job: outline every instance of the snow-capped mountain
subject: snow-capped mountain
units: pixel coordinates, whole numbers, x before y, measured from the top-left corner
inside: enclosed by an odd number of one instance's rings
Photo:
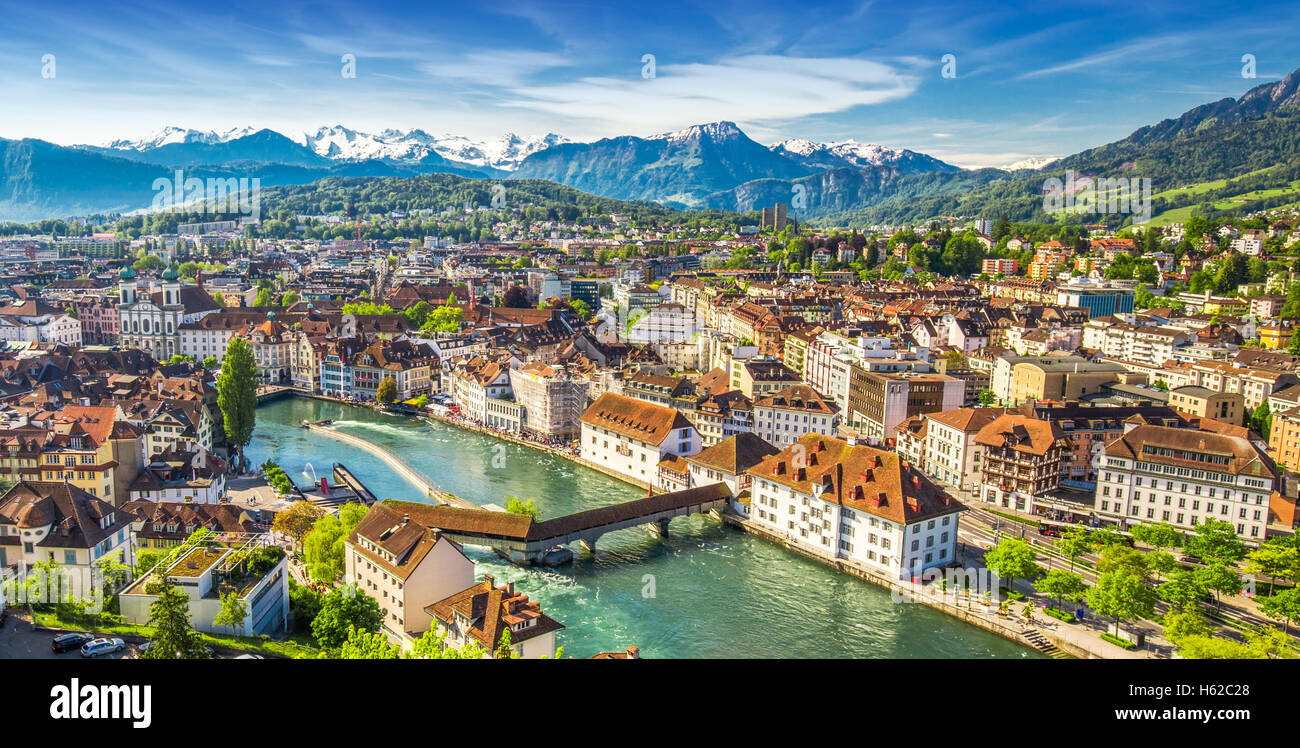
[[[811,166],[822,168],[863,167],[897,167],[901,173],[917,173],[931,171],[956,171],[956,167],[924,154],[905,149],[898,149],[851,140],[823,143],[799,138],[781,141],[770,146],[773,152]]]
[[[1058,157],[1031,157],[1012,163],[1001,168],[1008,171],[1023,170],[1038,170],[1058,160]]]
[[[295,141],[309,148],[319,155],[332,159],[350,160],[389,159],[408,161],[418,161],[434,151],[434,139],[423,131],[415,129],[405,132],[389,129],[377,134],[370,134],[350,129],[341,125],[322,127],[313,132],[306,132],[293,137]]]
[[[437,139],[434,149],[447,159],[477,166],[484,166],[509,171],[515,170],[524,159],[534,153],[559,144],[570,142],[567,138],[554,133],[537,136],[522,137],[513,133],[507,133],[496,139],[484,141],[475,141],[461,136],[445,135]]]
[[[655,141],[666,141],[671,144],[680,143],[694,142],[706,139],[717,142],[721,142],[747,137],[735,123],[730,121],[721,121],[711,123],[695,125],[681,130],[650,136],[644,139]]]
[[[260,129],[250,126],[237,127],[223,132],[198,130],[168,126],[149,137],[141,140],[117,139],[103,146],[109,149],[143,151],[179,143],[194,143],[213,144],[225,142],[255,133]]]
[[[338,160],[390,159],[402,161],[419,161],[434,153],[454,162],[509,171],[513,171],[523,159],[536,152],[568,140],[551,132],[542,136],[522,137],[511,132],[493,140],[475,140],[462,136],[447,134],[436,137],[420,129],[402,130],[388,129],[376,134],[365,133],[337,125],[299,135],[295,140],[322,156]]]
[[[414,163],[440,157],[449,161],[490,170],[514,171],[528,155],[570,140],[554,133],[534,136],[522,136],[509,132],[495,139],[479,140],[452,134],[434,136],[421,129],[387,129],[377,133],[368,133],[336,125],[291,135],[287,139],[317,155],[333,161],[366,161],[376,159]],[[167,146],[186,145],[217,145],[234,141],[261,132],[259,128],[248,126],[222,131],[207,131],[169,126],[146,138],[114,140],[99,148],[127,153],[148,153]]]

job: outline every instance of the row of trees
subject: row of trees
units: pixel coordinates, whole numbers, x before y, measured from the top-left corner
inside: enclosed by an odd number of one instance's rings
[[[1113,620],[1117,636],[1123,621],[1152,617],[1159,601],[1169,606],[1163,621],[1167,638],[1182,650],[1183,657],[1231,656],[1235,657],[1292,656],[1287,635],[1292,622],[1300,619],[1300,591],[1294,586],[1300,575],[1300,556],[1294,538],[1275,539],[1248,553],[1230,523],[1207,519],[1189,536],[1166,523],[1134,527],[1133,538],[1156,549],[1147,553],[1128,547],[1114,531],[1072,528],[1057,542],[1057,549],[1070,560],[1070,568],[1046,571],[1037,564],[1035,550],[1021,539],[1004,539],[985,556],[986,565],[1013,587],[1016,579],[1032,579],[1035,590],[1053,600],[1058,608],[1065,602],[1085,602],[1099,615]],[[1244,560],[1246,573],[1270,578],[1269,595],[1260,600],[1260,611],[1282,624],[1282,631],[1252,632],[1243,643],[1213,637],[1216,628],[1201,609],[1201,602],[1213,594],[1217,608],[1223,596],[1240,594],[1244,586],[1236,565]],[[1073,569],[1077,558],[1098,550],[1096,584],[1090,585]],[[1205,566],[1184,567],[1167,549],[1177,547],[1205,562]],[[1278,580],[1289,580],[1293,586],[1278,590]]]

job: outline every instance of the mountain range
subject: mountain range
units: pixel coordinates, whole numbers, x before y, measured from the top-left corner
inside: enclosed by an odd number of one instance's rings
[[[793,138],[767,146],[753,140],[732,122],[714,122],[650,137],[618,136],[580,144],[553,133],[526,138],[511,133],[487,142],[415,129],[365,133],[338,125],[290,135],[247,126],[219,133],[170,127],[142,140],[118,140],[102,145],[61,146],[38,140],[0,140],[0,219],[15,220],[125,212],[150,206],[153,181],[183,167],[187,177],[259,177],[263,186],[301,185],[332,177],[409,177],[441,173],[473,178],[547,180],[604,198],[656,202],[673,207],[746,211],[775,202],[787,202],[798,219],[853,225],[912,222],[945,215],[1008,215],[1017,220],[1051,220],[1041,209],[1042,181],[1070,170],[1084,175],[1150,178],[1158,192],[1213,180],[1230,180],[1228,187],[1281,188],[1300,175],[1300,155],[1300,74],[1297,70],[1280,81],[1260,85],[1241,96],[1204,104],[1173,118],[1136,130],[1127,138],[1058,159],[1022,162],[1009,169],[964,170],[923,153],[848,140],[825,143]],[[1196,196],[1172,194],[1155,198],[1161,209],[1183,207]]]

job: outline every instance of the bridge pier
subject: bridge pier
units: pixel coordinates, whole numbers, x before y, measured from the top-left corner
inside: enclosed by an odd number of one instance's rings
[[[650,532],[661,537],[665,537],[669,535],[669,528],[670,518],[663,518],[651,522],[646,525]]]

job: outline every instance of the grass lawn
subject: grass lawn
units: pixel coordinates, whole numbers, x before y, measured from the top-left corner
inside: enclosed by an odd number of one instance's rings
[[[295,633],[282,641],[198,632],[203,641],[211,646],[278,657],[300,659],[317,657],[320,651],[310,635]],[[34,611],[36,625],[51,628],[81,630],[105,635],[152,637],[153,627],[126,623],[96,622],[90,617],[74,617],[62,618],[54,611]]]

